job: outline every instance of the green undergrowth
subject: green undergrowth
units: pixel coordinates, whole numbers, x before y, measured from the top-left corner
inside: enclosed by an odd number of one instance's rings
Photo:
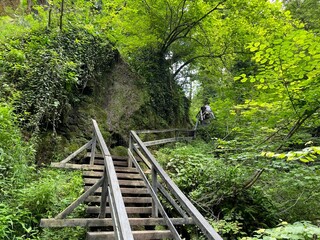
[[[80,239],[81,231],[69,230],[63,230],[59,234],[56,230],[54,235],[51,230],[43,230],[39,228],[40,219],[45,218],[54,217],[76,199],[83,192],[81,172],[75,171],[67,171],[51,169],[37,168],[35,165],[35,152],[34,147],[36,140],[25,141],[18,127],[17,120],[13,112],[13,108],[9,105],[1,103],[0,108],[0,186],[0,239],[8,240],[37,239],[61,239],[64,233],[69,232],[71,237],[66,239]],[[83,213],[83,207],[79,207],[70,215],[79,216]],[[57,238],[50,237],[56,235]]]
[[[210,221],[217,231],[226,239],[237,239],[241,237],[254,235],[258,229],[266,229],[275,228],[280,222],[285,221],[290,223],[308,221],[314,224],[319,223],[319,192],[314,189],[320,189],[320,168],[317,162],[305,164],[298,161],[286,161],[285,159],[269,158],[261,155],[260,149],[244,147],[241,151],[241,144],[233,141],[224,141],[220,139],[216,139],[209,144],[202,141],[195,141],[190,144],[178,143],[172,147],[162,148],[155,153],[159,161],[179,187],[194,203]],[[297,227],[294,231],[299,231]]]

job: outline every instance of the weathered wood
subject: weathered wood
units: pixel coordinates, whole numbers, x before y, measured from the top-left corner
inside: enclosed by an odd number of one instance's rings
[[[113,160],[125,161],[129,158],[126,156],[121,156],[115,155],[111,155],[111,156]],[[95,159],[102,159],[104,158],[103,154],[99,153],[96,153],[95,155]],[[89,158],[91,157],[91,153],[89,151],[86,155],[86,157],[90,157]]]
[[[117,172],[116,174],[119,180],[120,179],[129,179],[133,180],[133,179],[137,180],[141,180],[142,179],[140,175],[141,174],[135,173],[121,173]],[[91,171],[83,171],[82,175],[85,177],[101,177],[103,176],[103,172]]]
[[[110,218],[98,219],[100,218],[85,218],[63,219],[56,219],[52,218],[50,219],[41,219],[40,226],[41,227],[53,228],[62,227],[99,227],[112,226],[112,219]],[[130,225],[133,226],[149,226],[164,225],[166,224],[163,218],[129,218]],[[170,218],[171,222],[175,225],[186,225],[193,224],[193,222],[192,218]]]
[[[176,202],[172,197],[159,182],[158,184],[158,188],[160,191],[170,203],[184,218],[188,217],[186,213]]]
[[[100,204],[100,211],[99,218],[105,218],[106,213],[105,212],[106,207],[107,199],[109,193],[108,182],[106,171],[106,169],[105,169],[103,174],[104,179],[102,185],[101,201]]]
[[[51,167],[60,168],[70,169],[77,170],[103,170],[104,166],[100,166],[94,165],[93,166],[86,164],[73,164],[67,163],[53,162],[52,164],[51,162]]]
[[[150,230],[148,231],[134,231],[132,232],[135,240],[139,240],[154,239],[152,240],[161,239],[167,239],[171,238],[172,235],[170,231],[168,230]],[[87,240],[116,240],[117,238],[115,237],[113,232],[88,232],[87,235]]]
[[[157,196],[158,189],[157,174],[157,173],[153,166],[151,169],[152,188],[154,192]],[[154,199],[153,198],[152,205],[153,209],[152,210],[152,217],[158,217],[158,207]]]
[[[137,197],[123,197],[124,203],[132,203],[139,204],[144,203],[142,204],[152,203],[152,198],[150,197],[143,197],[139,196]],[[94,203],[101,202],[101,197],[99,196],[90,196],[84,201],[88,202],[92,202]],[[106,202],[109,202],[108,198]]]
[[[155,140],[151,141],[143,142],[145,146],[153,146],[163,144],[175,142],[180,141],[190,141],[194,138],[192,137],[172,137],[174,138],[170,138]],[[140,145],[136,145],[137,149],[139,146]]]
[[[91,146],[92,142],[92,140],[89,141],[89,142],[85,144],[73,153],[71,154],[66,158],[60,162],[60,164],[64,164],[71,160],[80,153],[85,150],[90,146]]]
[[[104,155],[104,161],[106,172],[108,178],[109,196],[110,203],[112,206],[111,213],[112,211],[112,216],[114,220],[114,225],[115,234],[117,239],[129,240],[133,240],[133,237],[127,214],[123,200],[118,180],[116,174],[115,170],[110,153],[105,143],[101,133],[95,120],[92,120],[94,128],[95,133],[97,137],[98,142],[103,155]]]
[[[59,162],[53,162],[55,163],[51,163],[51,167],[60,168],[70,169],[79,170],[98,170],[103,171],[104,167],[103,165],[94,165],[92,166],[88,164],[72,164],[68,163],[62,164]],[[117,172],[121,172],[126,173],[124,172],[133,173],[137,173],[137,171],[135,168],[121,167],[115,167],[115,169]]]
[[[141,150],[145,153],[147,157],[155,168],[159,175],[172,193],[187,212],[194,220],[197,225],[206,236],[209,240],[222,240],[221,236],[216,232],[208,222],[194,206],[190,201],[170,178],[147,148],[137,135],[135,131],[131,131],[130,135],[133,139],[139,146]]]
[[[93,134],[92,143],[90,155],[91,155],[90,158],[90,165],[94,165],[95,155],[96,149],[96,145],[97,141],[96,136],[97,135]]]
[[[147,178],[140,166],[136,160],[133,154],[129,148],[128,153],[128,154],[132,159],[132,161],[143,178],[144,181],[153,199],[153,204],[156,205],[161,214],[170,230],[174,238],[174,239],[178,240],[182,240],[181,239],[176,229],[173,224],[170,220],[160,201]],[[152,214],[154,210],[154,207],[152,207]]]
[[[148,161],[148,160],[139,149],[137,146],[133,145],[133,148],[134,150],[142,160],[147,166],[150,170],[152,167],[151,163]],[[134,152],[132,151],[131,151],[132,153]],[[132,162],[132,157],[131,160]]]
[[[144,182],[139,180],[118,180],[119,185],[122,186],[131,186],[140,187],[145,186]],[[98,179],[92,178],[84,178],[84,183],[87,185],[93,184],[98,181],[96,180]]]
[[[194,130],[184,129],[165,129],[161,130],[136,130],[135,132],[138,134],[146,134],[161,133],[176,132],[194,132]]]
[[[113,160],[113,164],[116,166],[123,166],[127,167],[127,161],[121,161],[123,160],[116,161],[118,160]],[[104,165],[104,160],[99,160],[95,159],[94,163],[97,165]]]
[[[147,188],[122,188],[120,189],[122,194],[129,194],[136,195],[140,195],[145,194],[143,195],[149,194],[149,192]],[[102,189],[100,188],[99,188],[94,192],[99,193],[101,193]],[[85,190],[89,188],[89,186],[85,186]]]
[[[175,142],[177,141],[176,138],[168,138],[164,139],[156,140],[144,142],[145,146],[151,146],[158,145],[162,144]]]
[[[64,218],[69,214],[78,206],[85,201],[85,200],[88,196],[92,194],[101,186],[103,179],[102,177],[98,182],[97,182],[85,192],[76,200],[63,211],[56,216],[56,219],[62,219]]]
[[[126,215],[129,214],[137,213],[142,214],[151,214],[152,212],[152,207],[125,207]],[[100,207],[89,206],[86,208],[86,212],[90,214],[96,214],[100,213]],[[106,207],[105,212],[109,214],[111,213],[111,207]]]

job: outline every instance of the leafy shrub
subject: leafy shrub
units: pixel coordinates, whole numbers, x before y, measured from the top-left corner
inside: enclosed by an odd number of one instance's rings
[[[62,32],[52,31],[48,31],[40,27],[39,29],[30,29],[30,32],[17,37],[12,33],[9,32],[5,43],[1,45],[0,62],[0,84],[20,93],[15,96],[15,107],[19,113],[24,114],[24,124],[31,129],[37,129],[40,124],[52,126],[54,130],[60,122],[66,118],[71,109],[79,104],[83,93],[90,94],[93,90],[93,83],[99,80],[103,72],[105,72],[112,63],[115,53],[112,48],[111,44],[107,41],[90,33],[85,29],[75,27],[71,27]],[[2,90],[3,94],[12,94],[7,91]]]
[[[4,196],[8,195],[7,192],[13,187],[17,187],[26,182],[29,177],[29,172],[33,169],[32,162],[34,158],[34,152],[32,144],[28,144],[23,141],[21,135],[20,130],[17,126],[17,122],[11,106],[0,102],[0,169],[0,181],[1,185],[0,194],[0,201]]]
[[[83,190],[82,183],[82,176],[80,172],[61,171],[57,170],[44,169],[37,174],[39,174],[38,179],[28,184],[26,184],[25,188],[21,189],[18,195],[18,199],[21,207],[28,210],[32,212],[33,216],[39,219],[45,215],[49,217],[53,217],[74,201],[78,197],[80,196]]]
[[[261,190],[254,188],[247,189],[245,186],[253,173],[251,169],[245,168],[243,165],[216,159],[210,153],[212,149],[210,145],[202,142],[197,142],[190,145],[179,144],[173,149],[161,149],[157,154],[158,158],[164,167],[169,171],[172,178],[177,184],[182,191],[183,191],[201,207],[208,218],[215,219],[222,219],[226,221],[231,225],[236,222],[242,227],[242,231],[246,232],[250,232],[254,230],[259,226],[274,226],[276,222],[276,214],[271,202],[264,196]],[[234,231],[220,230],[224,233],[224,237],[232,236],[236,235]],[[238,231],[240,237],[242,232]]]
[[[285,222],[280,223],[278,227],[270,229],[261,229],[257,230],[255,236],[251,238],[251,237],[242,238],[242,240],[256,240],[260,239],[267,240],[287,239],[294,240],[310,240],[317,239],[320,235],[320,228],[314,225],[309,222],[305,221],[306,222],[296,222],[292,224],[287,224],[289,223]]]

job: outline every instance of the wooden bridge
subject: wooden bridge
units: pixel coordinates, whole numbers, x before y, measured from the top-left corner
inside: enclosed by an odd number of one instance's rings
[[[153,145],[192,139],[195,131],[179,130],[151,131],[131,131],[129,140],[128,157],[111,156],[95,120],[93,120],[94,133],[91,140],[61,162],[50,164],[54,167],[83,170],[85,189],[84,193],[68,207],[54,218],[41,220],[40,226],[45,227],[74,227],[79,226],[88,228],[87,240],[114,239],[125,240],[172,239],[181,239],[179,231],[183,225],[193,224],[197,226],[208,239],[221,240],[219,235],[169,177],[150,152],[147,147]],[[70,213],[82,203],[86,203],[86,218],[67,218]],[[87,150],[87,162],[79,164],[71,162],[78,154]],[[140,136],[152,136],[161,134],[172,135],[158,140],[141,141]]]

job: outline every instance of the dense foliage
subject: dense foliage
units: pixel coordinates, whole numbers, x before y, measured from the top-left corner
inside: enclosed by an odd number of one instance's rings
[[[230,141],[223,141],[219,139],[211,143],[197,142],[190,144],[178,144],[173,148],[164,148],[156,152],[157,157],[176,183],[194,202],[212,222],[213,226],[217,228],[225,239],[236,239],[261,228],[257,233],[261,236],[271,236],[275,237],[277,232],[284,234],[289,237],[276,237],[276,239],[312,239],[313,234],[318,234],[319,228],[310,223],[306,223],[310,228],[299,229],[305,223],[298,223],[303,220],[317,224],[319,214],[318,207],[319,192],[314,190],[319,188],[320,169],[319,165],[309,166],[296,162],[288,163],[280,159],[271,159],[265,156],[257,155],[256,149],[248,148],[243,144]],[[298,222],[292,226],[283,224],[286,228],[285,232],[281,230],[264,230],[268,228],[272,228],[281,223],[281,219],[292,223]],[[302,238],[303,234],[309,237]],[[235,152],[235,147],[240,147]]]
[[[209,101],[217,118],[204,126],[199,126],[197,133],[205,142],[197,142],[191,145],[180,144],[157,152],[158,158],[182,190],[196,203],[213,225],[227,239],[253,238],[258,239],[311,239],[319,233],[319,182],[320,129],[319,110],[320,75],[319,0],[288,0],[284,1],[238,0],[142,0],[103,0],[11,1],[5,0],[0,3],[0,182],[0,239],[61,239],[62,233],[66,239],[82,239],[83,229],[55,231],[38,229],[38,221],[43,216],[53,216],[82,192],[79,172],[66,174],[62,171],[44,170],[34,166],[36,146],[43,141],[53,143],[38,148],[37,155],[44,159],[49,156],[46,148],[61,149],[54,157],[61,157],[65,149],[63,143],[66,139],[56,134],[69,131],[68,121],[75,122],[75,129],[85,129],[74,120],[85,111],[91,116],[110,115],[141,114],[127,120],[137,128],[148,126],[154,128],[190,126],[203,103]],[[125,109],[113,109],[106,113],[104,109],[107,100],[100,106],[83,104],[98,101],[92,97],[98,88],[102,96],[106,95],[109,83],[102,83],[112,66],[120,57],[141,77],[135,88],[141,88],[140,96],[133,96],[142,102],[134,106],[128,99],[130,89],[125,89],[120,99],[113,99],[114,106],[120,106]],[[190,236],[201,239],[197,232],[190,229]],[[71,148],[76,148],[77,140],[72,139]],[[128,125],[125,120],[117,126]],[[116,103],[125,100],[125,105]],[[82,111],[74,111],[82,106]],[[105,126],[106,135],[110,134]]]
[[[93,91],[94,85],[111,64],[115,55],[110,45],[97,36],[95,36],[84,29],[71,27],[62,33],[54,31],[47,31],[42,28],[30,31],[18,37],[7,35],[6,43],[1,46],[0,65],[2,90],[1,91],[7,98],[12,97],[15,101],[14,103],[16,111],[23,115],[23,123],[25,127],[35,129],[42,125],[51,127],[54,131],[58,124],[60,123],[70,115],[70,111],[79,104],[83,98],[84,93],[90,94]]]
[[[34,148],[31,142],[27,143],[23,139],[11,106],[3,104],[0,107],[0,182],[1,186],[0,195],[0,239],[39,239],[40,232],[39,225],[40,218],[44,215],[54,215],[58,213],[75,199],[82,190],[82,181],[80,172],[66,173],[62,171],[39,169],[34,165]],[[72,235],[79,236],[74,231]],[[78,239],[77,237],[72,239]]]

